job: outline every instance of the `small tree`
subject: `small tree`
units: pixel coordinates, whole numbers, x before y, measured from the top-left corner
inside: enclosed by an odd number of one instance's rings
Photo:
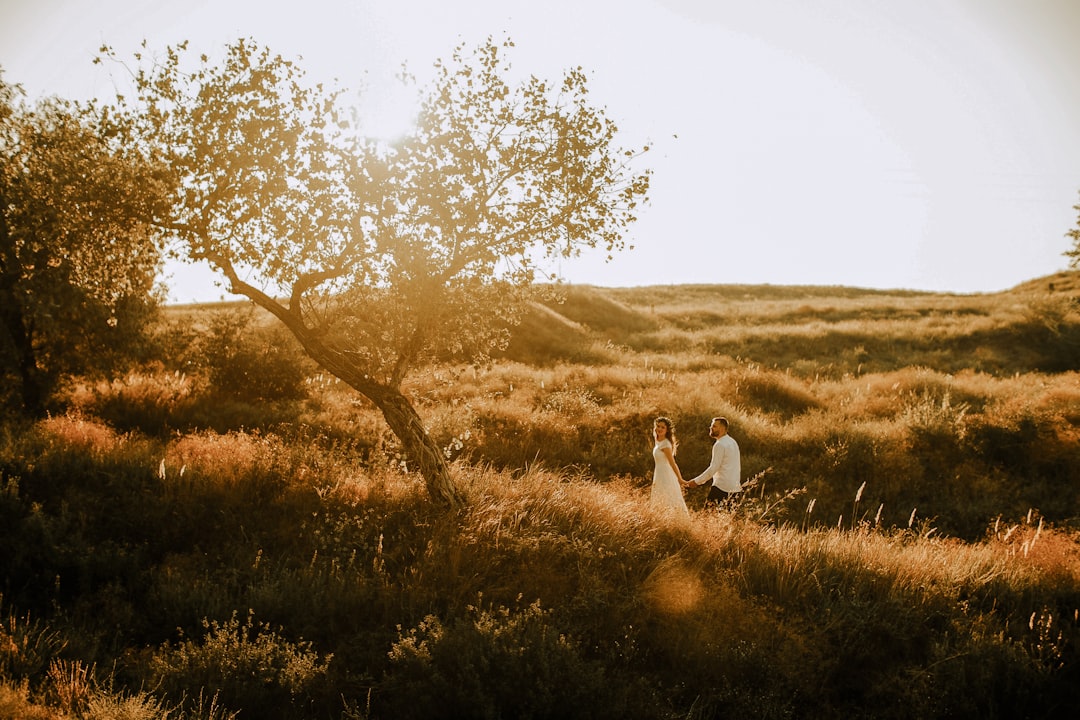
[[[557,86],[532,77],[515,87],[507,84],[501,52],[512,44],[488,42],[469,55],[459,46],[448,63],[436,63],[436,80],[423,97],[414,133],[390,145],[365,138],[350,116],[339,111],[340,94],[307,85],[297,65],[245,40],[229,46],[223,63],[214,66],[204,56],[193,71],[182,71],[185,45],[168,49],[164,58],[135,72],[140,102],[127,107],[133,126],[149,147],[177,173],[171,227],[185,243],[191,259],[207,259],[227,278],[231,291],[246,296],[281,320],[315,361],[369,399],[381,410],[388,424],[422,474],[432,497],[455,507],[462,502],[444,457],[401,387],[409,371],[438,354],[481,355],[504,340],[503,327],[514,320],[545,259],[575,256],[583,248],[622,249],[624,231],[647,192],[649,172],[633,174],[628,166],[640,152],[615,147],[616,128],[601,109],[590,107],[584,72],[570,70]]]
[[[138,342],[156,301],[152,292],[161,257],[153,220],[164,197],[152,166],[127,152],[108,132],[109,123],[91,108],[53,99],[28,108],[18,86],[7,84],[0,78],[0,373],[15,378],[21,403],[30,414],[42,414],[56,379],[63,373],[105,369]]]
[[[1070,267],[1075,269],[1080,267],[1080,203],[1073,207],[1078,212],[1077,227],[1067,232],[1066,236],[1072,239],[1073,245],[1072,249],[1066,252],[1065,255],[1070,258]]]

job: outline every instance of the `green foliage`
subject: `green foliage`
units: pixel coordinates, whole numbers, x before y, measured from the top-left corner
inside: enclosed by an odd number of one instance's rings
[[[1016,326],[1016,333],[1021,336],[1021,341],[1042,348],[1042,358],[1039,362],[1039,369],[1051,372],[1060,372],[1080,369],[1080,294],[1073,296],[1059,292],[1033,295],[1027,302],[1023,315],[1023,321]]]
[[[64,713],[57,709],[33,702],[30,698],[29,684],[25,681],[19,682],[0,680],[0,717],[4,720],[66,720]]]
[[[643,485],[630,477],[599,483],[582,474],[504,471],[464,464],[454,466],[471,499],[463,513],[447,515],[426,502],[415,478],[369,462],[357,448],[317,436],[282,437],[248,433],[175,435],[167,442],[122,435],[87,420],[55,418],[31,428],[9,428],[0,447],[0,467],[7,478],[3,577],[19,580],[5,595],[18,647],[39,649],[0,671],[0,699],[19,717],[47,716],[48,708],[98,708],[103,717],[221,718],[234,711],[238,717],[521,717],[922,716],[1048,716],[1074,702],[1080,632],[1074,618],[1080,558],[1076,535],[1038,519],[1008,519],[972,543],[942,539],[926,525],[890,530],[863,521],[802,528],[773,522],[765,495],[745,498],[728,512],[695,513],[689,526],[674,526],[649,511]],[[904,424],[940,439],[945,458],[970,413],[936,396],[911,398]],[[847,438],[835,426],[836,440],[848,439],[853,472],[866,472],[885,437]],[[220,690],[213,713],[194,700]],[[906,382],[932,389],[938,379],[924,374]],[[609,397],[597,405],[595,422],[603,423]],[[553,387],[576,387],[581,378],[565,377]],[[1038,433],[1016,426],[1017,438],[1039,438]],[[845,500],[845,517],[853,512],[854,485]],[[870,484],[854,509],[868,508]],[[545,402],[533,395],[528,412]]]
[[[1076,271],[1031,282],[1003,294],[953,295],[845,288],[747,286],[682,286],[607,289],[602,292],[623,308],[611,316],[618,323],[600,337],[618,338],[618,344],[638,353],[695,354],[703,359],[709,355],[734,358],[770,369],[785,369],[806,380],[895,371],[904,367],[925,367],[944,373],[958,373],[966,369],[1001,374],[1036,371],[1060,372],[1076,367],[1079,320],[1075,311]],[[566,306],[555,308],[566,317],[576,317],[597,304],[591,298],[568,294]],[[580,301],[582,310],[570,305]]]
[[[190,417],[198,402],[193,379],[178,372],[172,373],[147,373],[133,372],[112,381],[100,381],[91,387],[80,387],[72,393],[71,407],[107,422],[119,431],[137,430],[146,434],[159,435],[167,434],[171,429],[186,427],[184,419]]]
[[[195,697],[206,688],[215,688],[224,706],[242,709],[238,716],[254,718],[305,718],[305,700],[326,675],[330,657],[320,658],[307,642],[290,642],[262,623],[255,625],[252,613],[242,625],[234,614],[227,622],[204,621],[205,634],[200,641],[186,640],[166,644],[154,653],[150,661],[150,685],[173,697]]]
[[[158,301],[153,282],[161,263],[159,238],[151,223],[162,208],[160,169],[141,158],[109,132],[107,114],[52,98],[29,107],[17,102],[20,92],[0,79],[0,309],[0,376],[20,390],[18,400],[27,413],[42,414],[59,380],[68,373],[106,372],[147,351],[144,331]]]
[[[185,45],[167,48],[164,57],[148,63],[140,54],[134,75],[136,103],[117,98],[118,131],[174,173],[168,226],[179,234],[191,259],[206,259],[224,275],[232,292],[246,296],[283,323],[310,357],[374,403],[426,479],[432,499],[454,506],[461,502],[440,449],[427,434],[401,386],[411,372],[437,358],[481,358],[506,346],[506,334],[552,260],[577,256],[585,247],[617,252],[648,191],[650,173],[631,169],[641,151],[619,148],[615,123],[590,102],[586,76],[580,68],[568,71],[557,85],[532,77],[514,86],[507,81],[510,67],[502,57],[513,44],[489,40],[471,53],[458,46],[448,62],[437,62],[435,80],[423,93],[415,131],[389,145],[367,138],[338,105],[340,95],[309,84],[299,66],[248,40],[231,44],[219,64],[204,56],[191,67]],[[234,345],[218,349],[226,387],[251,379]]]
[[[1073,247],[1064,253],[1070,260],[1070,267],[1075,269],[1080,268],[1080,203],[1073,208],[1078,211],[1077,227],[1068,231],[1066,235],[1073,242]]]
[[[217,396],[253,402],[303,399],[307,393],[306,382],[314,370],[313,364],[304,354],[292,336],[278,326],[255,328],[251,311],[234,313],[218,313],[213,316],[206,334],[196,346],[200,359],[204,363],[210,392]]]
[[[69,665],[58,663],[51,668],[49,677],[40,694],[32,692],[28,682],[16,683],[0,680],[0,720],[68,720],[75,717],[85,720],[234,720],[237,714],[227,712],[218,705],[216,698],[199,698],[188,708],[170,707],[147,691],[127,692],[98,686],[83,666],[77,662]]]
[[[226,710],[219,705],[216,697],[207,700],[201,696],[188,707],[170,707],[147,691],[114,693],[103,691],[96,691],[91,693],[87,701],[85,710],[81,715],[88,720],[235,720],[239,715]]]
[[[1075,372],[1034,372],[1030,361],[1043,351],[1007,350],[1006,337],[1051,338],[1037,293],[1072,293],[1071,276],[990,298],[763,289],[758,300],[724,290],[640,291],[661,327],[681,312],[692,329],[696,307],[709,318],[686,337],[709,335],[718,297],[739,308],[725,341],[740,345],[763,326],[776,342],[836,323],[862,323],[861,332],[894,341],[894,356],[878,370],[859,369],[877,350],[832,348],[788,366],[704,352],[696,342],[652,353],[617,346],[608,361],[441,365],[403,385],[440,448],[457,457],[451,467],[469,502],[448,514],[430,503],[375,410],[327,376],[315,377],[291,424],[274,424],[269,403],[261,403],[264,423],[239,432],[169,430],[150,438],[123,430],[124,397],[137,418],[156,405],[222,425],[235,413],[228,403],[186,405],[204,387],[202,351],[176,352],[177,365],[130,375],[125,386],[99,383],[102,405],[75,394],[82,414],[6,425],[0,433],[0,579],[21,669],[0,671],[0,699],[16,717],[60,717],[93,708],[143,717],[209,717],[207,699],[228,676],[233,699],[217,698],[213,717],[549,716],[692,717],[1050,717],[1066,712],[1078,698],[1080,543],[1075,529],[1080,393]],[[722,511],[703,512],[704,489],[688,492],[692,522],[675,525],[648,509],[649,429],[657,413],[675,417],[684,474],[706,467],[709,417],[725,414],[742,449],[746,492]],[[968,343],[968,360],[994,358],[1007,372],[955,370],[958,360],[944,352],[930,365],[905,364],[928,356],[903,340],[906,332],[936,333],[939,342]],[[210,315],[191,321],[190,348],[212,333]],[[624,307],[647,313],[631,291],[613,291]],[[103,409],[116,418],[107,425],[92,416]]]
[[[748,407],[759,408],[762,412],[775,413],[787,419],[803,414],[812,409],[821,407],[821,402],[803,382],[789,375],[773,372],[763,372],[759,367],[749,367],[734,380],[732,401]]]
[[[211,430],[221,433],[248,428],[274,428],[297,419],[299,406],[295,400],[261,400],[257,397],[239,397],[233,392],[221,391],[201,377],[159,372],[133,372],[124,377],[110,381],[100,381],[91,386],[78,386],[69,397],[69,409],[102,419],[119,431],[135,431],[163,438],[178,430]],[[255,393],[277,395],[283,387],[306,392],[306,385],[292,384],[298,368],[288,362],[280,368],[279,380],[289,380],[288,384]]]
[[[297,346],[294,338],[275,325],[267,325],[264,317],[247,308],[227,307],[197,311],[168,309],[159,325],[155,342],[173,348],[164,360],[111,380],[88,381],[74,385],[68,396],[69,407],[106,421],[120,431],[134,430],[163,437],[176,430],[211,429],[222,433],[247,427],[272,427],[296,419],[300,403],[309,397],[309,388],[315,366]]]
[[[416,626],[400,633],[390,652],[391,692],[385,700],[403,718],[497,718],[512,715],[519,718],[617,718],[634,717],[643,710],[630,698],[614,690],[601,663],[584,659],[578,644],[553,624],[550,611],[541,610],[538,602],[527,607],[512,609],[502,606],[485,609],[469,605],[464,617],[447,626],[434,616],[428,616]]]
[[[28,614],[19,618],[7,609],[7,616],[0,625],[0,678],[24,678],[36,681],[42,679],[50,664],[66,646],[67,642],[61,633],[39,619],[31,618]],[[0,610],[5,610],[0,604]]]

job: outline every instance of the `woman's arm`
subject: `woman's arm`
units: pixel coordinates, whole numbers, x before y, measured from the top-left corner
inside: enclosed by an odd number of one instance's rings
[[[662,451],[668,461],[681,485],[684,482],[679,468],[674,458],[672,449],[670,446],[662,447]]]

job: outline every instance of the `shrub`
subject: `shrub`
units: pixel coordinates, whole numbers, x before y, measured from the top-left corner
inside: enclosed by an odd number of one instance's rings
[[[20,617],[10,613],[0,626],[0,678],[14,678],[37,679],[43,677],[50,663],[67,644],[63,634],[55,630],[45,623],[26,614]]]
[[[189,377],[177,371],[173,373],[154,373],[132,372],[123,378],[111,381],[102,381],[91,387],[82,386],[73,393],[72,402],[76,409],[101,419],[122,432],[136,430],[149,434],[162,434],[173,428],[182,428],[195,402],[194,383]]]
[[[77,661],[69,663],[54,663],[40,693],[32,693],[29,681],[25,678],[17,682],[5,679],[0,674],[0,720],[69,720],[74,717],[83,720],[233,720],[237,716],[219,706],[215,695],[208,700],[200,696],[186,709],[168,707],[162,700],[145,691],[134,692],[114,691],[112,687],[113,678],[109,678],[104,687],[98,685],[87,668]]]
[[[1060,336],[1063,330],[1075,317],[1080,304],[1077,299],[1066,294],[1052,293],[1033,294],[1026,299],[1026,303],[1021,310],[1025,322],[1028,326],[1041,328],[1052,336]]]
[[[17,682],[6,679],[0,674],[0,720],[66,720],[66,715],[44,706],[31,701],[29,683],[25,679]]]
[[[448,513],[430,504],[417,477],[396,467],[393,444],[378,411],[334,380],[310,383],[312,403],[244,400],[207,392],[205,356],[186,366],[191,406],[169,387],[183,376],[150,369],[99,386],[111,425],[74,415],[0,426],[0,581],[12,618],[0,613],[0,655],[15,662],[0,674],[0,718],[220,720],[228,709],[265,717],[571,716],[680,717],[1050,717],[1077,705],[1080,637],[1076,621],[1080,552],[1077,535],[1054,528],[1076,517],[1080,375],[1032,373],[1014,332],[1021,317],[1014,301],[991,298],[902,303],[905,320],[894,319],[881,303],[840,303],[818,314],[803,298],[758,306],[734,296],[721,316],[666,305],[656,313],[660,335],[683,313],[703,327],[725,321],[714,337],[742,357],[704,353],[701,331],[685,329],[687,344],[644,355],[622,347],[620,364],[440,366],[411,378],[405,386],[441,447],[462,451],[452,470],[471,500],[461,513]],[[679,427],[679,465],[688,476],[707,466],[711,441],[704,432],[712,415],[728,415],[742,451],[746,492],[719,513],[699,512],[705,489],[690,494],[693,521],[678,528],[648,511],[649,429],[656,414],[671,415]],[[268,431],[172,433],[178,428],[261,422],[288,405],[300,422]],[[202,623],[250,606],[275,627],[240,622]],[[170,423],[168,443],[117,429]],[[984,350],[1003,373],[960,371]],[[86,668],[121,668],[115,692]],[[227,684],[212,711],[193,697]],[[865,360],[891,369],[866,374],[854,364]],[[126,402],[144,419],[123,424]],[[797,354],[817,342],[828,357]],[[1029,346],[1051,329],[1032,325]],[[804,365],[781,373],[785,357]]]
[[[563,416],[572,421],[584,419],[600,413],[600,405],[594,394],[588,388],[565,388],[551,392],[543,400],[539,410],[548,412]]]
[[[636,708],[599,663],[586,661],[575,641],[555,626],[549,611],[542,610],[537,602],[524,608],[512,609],[502,606],[486,610],[470,605],[466,617],[445,624],[436,616],[428,616],[415,627],[400,633],[390,652],[391,670],[385,699],[397,718],[576,718],[631,717]]]
[[[167,706],[164,701],[143,690],[135,693],[119,692],[93,691],[86,701],[86,711],[81,715],[87,720],[232,720],[237,717],[237,713],[229,712],[218,704],[216,695],[207,700],[201,695],[186,707],[175,708]]]
[[[331,656],[320,659],[309,643],[288,641],[263,624],[255,625],[251,612],[242,626],[234,614],[225,624],[204,620],[205,634],[201,641],[183,640],[175,644],[167,643],[154,654],[150,662],[150,685],[176,698],[200,697],[206,690],[215,689],[224,706],[237,709],[243,718],[303,718],[308,716],[304,707],[327,672]]]
[[[275,325],[267,328],[254,325],[250,312],[224,312],[213,317],[208,332],[201,345],[211,390],[216,394],[241,400],[292,400],[307,397],[306,378],[314,372],[314,364],[302,351],[293,337],[285,330]]]
[[[80,661],[53,660],[50,665],[44,694],[66,713],[76,715],[85,715],[93,684],[92,667],[87,667]]]

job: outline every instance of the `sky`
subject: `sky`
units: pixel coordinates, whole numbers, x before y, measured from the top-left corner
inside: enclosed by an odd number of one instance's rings
[[[611,286],[707,283],[829,285],[956,292],[993,292],[1067,268],[1068,231],[1076,227],[1080,184],[1080,0],[332,0],[0,0],[0,64],[7,82],[22,84],[31,98],[52,95],[73,99],[111,96],[113,71],[91,63],[102,43],[128,58],[145,39],[152,52],[188,39],[193,49],[218,57],[226,43],[249,36],[285,56],[299,58],[311,79],[354,91],[373,132],[390,135],[406,125],[410,109],[394,78],[404,64],[422,83],[457,44],[477,45],[489,37],[513,39],[512,72],[557,80],[565,69],[581,66],[589,77],[592,98],[617,123],[623,147],[653,146],[642,162],[654,171],[649,201],[626,238],[633,247],[608,262],[597,252],[552,268],[567,282]],[[165,279],[174,303],[228,298],[206,268],[170,265]]]

